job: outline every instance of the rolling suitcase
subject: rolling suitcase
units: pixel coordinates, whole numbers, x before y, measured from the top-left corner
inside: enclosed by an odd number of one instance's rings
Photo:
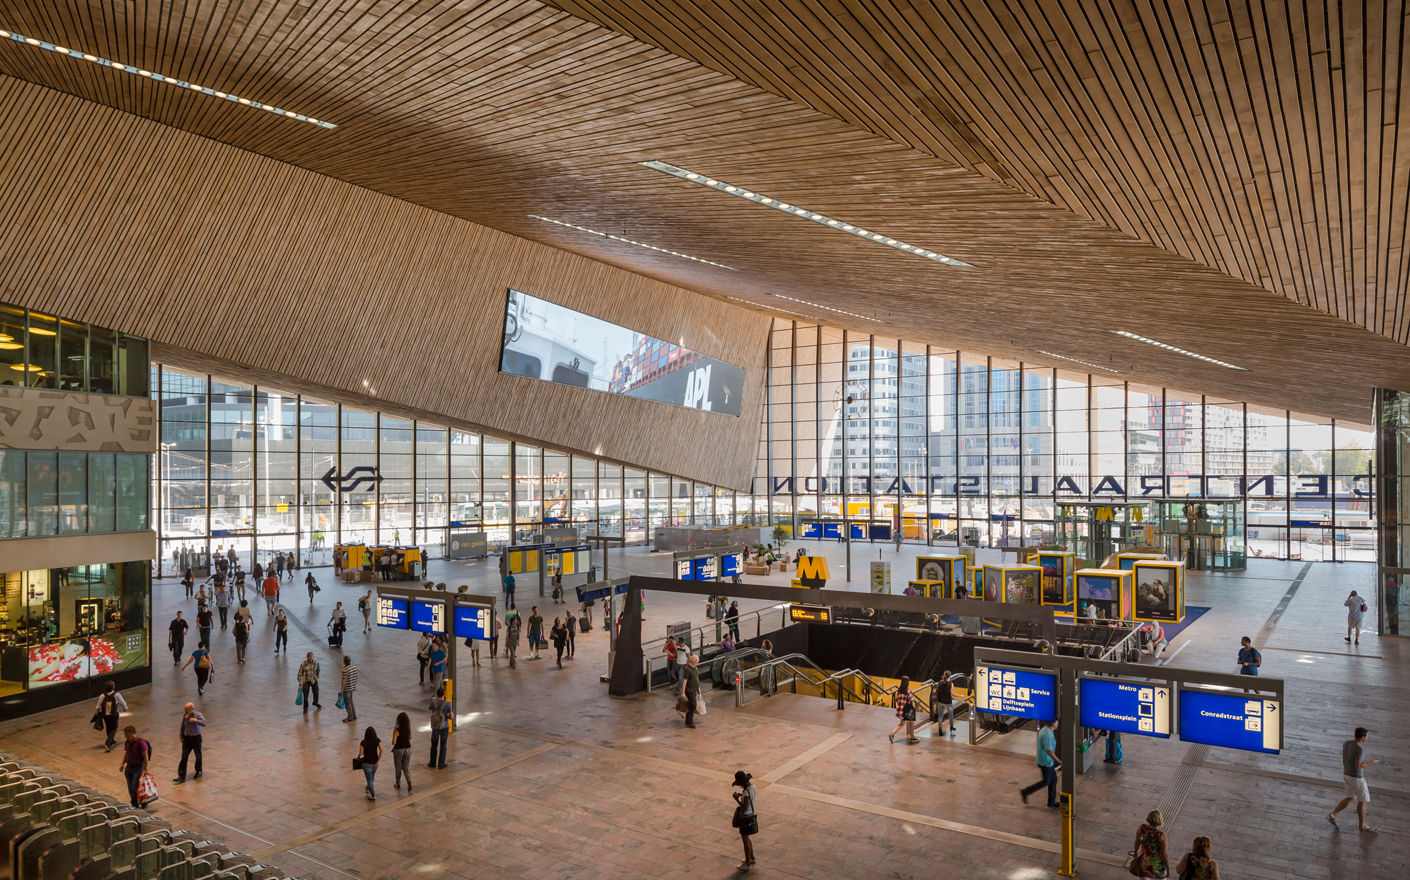
[[[591,631],[591,623],[589,619],[585,617],[579,617],[578,622],[580,632],[585,634]]]

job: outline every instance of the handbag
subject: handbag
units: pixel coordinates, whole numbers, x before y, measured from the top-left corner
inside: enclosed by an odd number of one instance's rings
[[[150,803],[159,799],[159,794],[157,790],[154,778],[150,772],[144,772],[139,780],[138,791],[138,803],[143,807]]]
[[[1129,857],[1126,867],[1129,873],[1135,877],[1143,877],[1146,872],[1146,855],[1143,849],[1140,851],[1131,851],[1128,853]]]
[[[759,830],[759,826],[757,814],[744,817],[740,827],[743,834],[748,835],[752,835],[757,834]]]
[[[675,710],[679,713],[684,714],[689,711],[690,705],[688,698],[683,695],[678,694],[675,705]]]
[[[296,693],[295,706],[303,706],[303,690],[300,686]]]
[[[363,769],[363,762],[361,758],[352,758],[352,768],[354,771]]]

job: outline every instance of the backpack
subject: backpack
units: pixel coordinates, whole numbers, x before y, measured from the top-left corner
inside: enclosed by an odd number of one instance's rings
[[[117,715],[117,706],[115,694],[105,694],[103,700],[103,716],[113,716]]]

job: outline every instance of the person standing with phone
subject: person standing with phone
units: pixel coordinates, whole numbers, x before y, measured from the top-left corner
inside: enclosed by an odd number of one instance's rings
[[[1364,616],[1368,609],[1363,597],[1359,596],[1356,590],[1352,590],[1344,604],[1348,611],[1348,634],[1344,640],[1351,643],[1359,644],[1359,634]]]

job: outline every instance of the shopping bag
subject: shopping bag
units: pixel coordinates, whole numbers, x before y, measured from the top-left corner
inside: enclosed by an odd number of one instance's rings
[[[150,772],[144,772],[140,779],[138,789],[138,802],[143,807],[150,803],[159,799],[159,794],[157,790],[154,778]]]
[[[301,686],[296,693],[295,706],[303,706],[303,691]]]
[[[697,704],[696,713],[702,716],[707,715],[707,709],[706,704],[703,698],[703,692],[697,692],[696,696]]]
[[[336,704],[336,709],[344,709],[345,707],[344,693],[340,690]]]

